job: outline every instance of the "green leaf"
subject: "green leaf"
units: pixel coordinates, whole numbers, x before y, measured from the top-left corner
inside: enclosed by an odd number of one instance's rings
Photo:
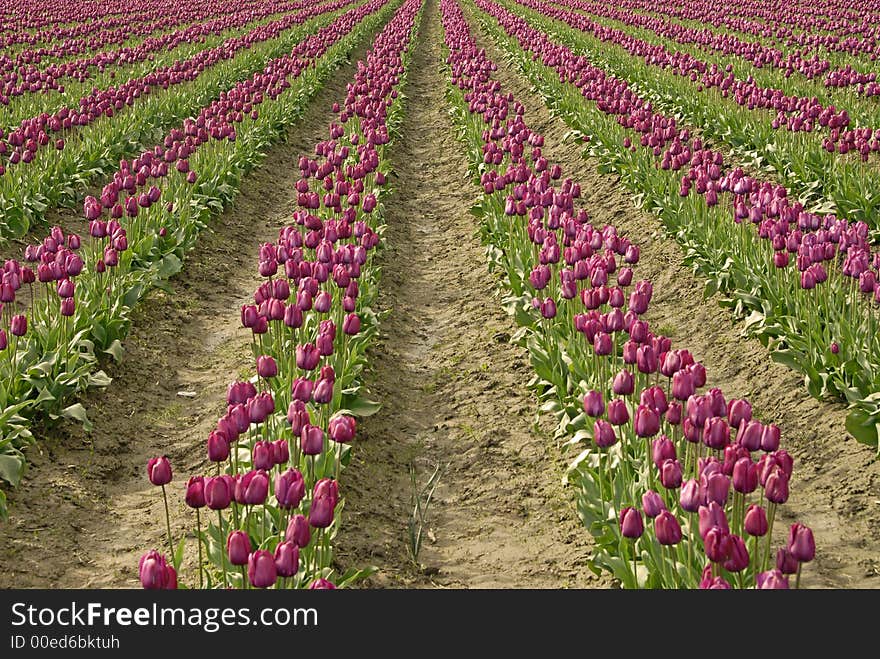
[[[167,279],[181,271],[182,267],[182,261],[174,254],[172,253],[165,256],[159,265],[158,270],[158,274],[161,279]]]
[[[848,413],[845,423],[847,431],[859,442],[870,446],[878,447],[878,432],[880,432],[880,425],[875,417],[863,410],[857,408]]]
[[[8,454],[0,454],[0,477],[14,487],[18,486],[25,469],[26,463],[22,455]]]
[[[124,354],[124,350],[122,345],[120,341],[116,338],[109,347],[104,350],[104,352],[112,356],[117,362],[121,360]]]
[[[359,395],[352,397],[344,394],[341,406],[345,409],[339,411],[342,413],[349,412],[352,416],[361,417],[368,417],[377,413],[382,407],[381,403],[369,400]]]
[[[92,425],[88,418],[84,406],[79,402],[68,407],[61,411],[61,416],[65,418],[72,419],[81,422],[87,433],[92,429]]]

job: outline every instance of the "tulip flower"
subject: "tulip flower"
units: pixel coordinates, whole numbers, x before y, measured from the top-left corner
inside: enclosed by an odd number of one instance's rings
[[[275,584],[278,574],[274,555],[270,552],[266,550],[257,550],[251,554],[247,562],[248,568],[248,577],[252,586],[256,588],[267,588]]]
[[[668,511],[664,510],[657,515],[654,522],[655,534],[658,542],[662,545],[669,546],[678,544],[682,538],[682,534],[680,525],[677,519]]]
[[[607,413],[608,421],[613,425],[617,425],[618,426],[626,424],[630,419],[628,410],[625,402],[621,399],[614,399],[608,402]]]
[[[323,578],[320,578],[315,580],[309,585],[307,589],[311,590],[324,589],[336,589],[336,586],[331,582]]]
[[[227,540],[227,553],[229,561],[232,565],[241,566],[248,564],[249,556],[251,552],[251,544],[250,539],[244,531],[237,530],[230,533]]]
[[[228,507],[232,500],[234,488],[234,484],[231,477],[225,474],[217,477],[206,478],[204,487],[206,504],[211,510],[222,510]]]
[[[185,498],[186,505],[194,509],[198,509],[204,507],[206,503],[204,491],[204,478],[201,476],[193,476],[188,480]]]
[[[278,367],[276,361],[270,356],[263,355],[257,358],[257,372],[260,377],[266,379],[275,378],[278,374]]]
[[[813,560],[815,556],[815,544],[813,534],[810,528],[798,523],[791,524],[788,545],[788,549],[794,558],[801,563],[809,562]]]
[[[591,417],[599,417],[604,413],[605,407],[601,393],[592,389],[583,397],[583,409],[586,414]]]
[[[621,510],[620,515],[620,527],[621,533],[624,537],[632,539],[638,539],[643,534],[644,530],[641,514],[637,509],[630,507],[626,507]]]
[[[757,589],[789,589],[789,585],[787,577],[777,569],[776,569],[758,574],[756,580],[756,585]]]
[[[267,498],[269,483],[268,475],[265,471],[259,470],[253,470],[242,475],[235,484],[234,493],[234,497],[237,502],[243,505],[252,505],[263,504]]]
[[[329,435],[332,440],[339,443],[349,443],[354,439],[356,431],[356,422],[353,417],[344,415],[332,417],[329,424]]]
[[[275,476],[275,494],[279,507],[286,509],[290,509],[298,507],[305,494],[305,483],[301,472],[293,468],[289,468],[284,472]]]
[[[768,522],[765,509],[760,506],[753,504],[749,506],[744,519],[744,527],[746,532],[750,535],[756,537],[762,537],[768,532]]]
[[[285,534],[285,541],[291,542],[297,546],[303,548],[309,545],[311,538],[311,533],[308,521],[305,516],[298,514],[290,518]]]
[[[299,547],[295,544],[291,542],[282,542],[277,545],[274,556],[277,574],[280,577],[289,577],[293,576],[297,573],[299,566]]]
[[[177,580],[176,573],[173,567],[167,563],[165,557],[154,550],[151,550],[142,556],[139,562],[139,578],[144,589],[152,590],[171,589],[176,589],[177,585]]]
[[[642,497],[642,501],[643,509],[647,517],[656,518],[661,512],[666,510],[665,504],[659,494],[652,490],[648,490]]]
[[[19,337],[24,336],[27,332],[27,317],[23,315],[15,315],[11,318],[10,325],[10,331],[13,336]]]
[[[164,456],[152,458],[148,460],[147,469],[148,476],[151,483],[156,486],[163,486],[172,480],[172,470],[169,460]]]
[[[312,527],[324,529],[330,526],[333,522],[335,509],[338,499],[338,492],[336,481],[324,478],[318,481],[315,486],[309,513],[309,523]]]
[[[617,437],[610,423],[602,419],[598,419],[594,422],[593,433],[593,437],[594,441],[599,448],[607,448],[614,445],[617,441]]]

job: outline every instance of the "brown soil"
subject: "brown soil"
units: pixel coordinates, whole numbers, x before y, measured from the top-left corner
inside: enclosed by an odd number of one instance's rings
[[[658,218],[636,210],[616,176],[599,174],[597,161],[582,156],[582,145],[563,141],[569,127],[559,117],[551,116],[541,98],[518,70],[514,70],[491,40],[485,36],[479,41],[498,65],[498,80],[525,105],[528,124],[546,136],[545,156],[562,164],[566,175],[581,183],[587,208],[596,224],[614,224],[643,248],[635,276],[652,280],[655,288],[648,320],[682,348],[688,348],[707,368],[710,386],[720,387],[728,397],[747,397],[752,401],[757,416],[766,422],[776,422],[783,429],[783,445],[796,459],[790,499],[778,517],[774,537],[777,545],[784,542],[790,523],[799,521],[812,527],[816,535],[817,559],[805,568],[802,586],[834,588],[880,588],[880,461],[875,460],[873,450],[856,442],[844,429],[845,409],[841,403],[816,401],[806,392],[801,375],[771,360],[768,351],[757,341],[743,337],[731,313],[718,305],[720,295],[704,301],[702,283],[683,265],[681,249],[672,239],[664,235]],[[477,35],[478,21],[470,21]]]
[[[532,376],[525,351],[508,343],[515,326],[499,306],[496,277],[488,272],[485,254],[475,234],[476,222],[469,211],[478,191],[468,177],[467,164],[446,109],[444,76],[440,69],[442,36],[437,0],[428,0],[405,92],[409,100],[401,136],[393,151],[395,196],[387,202],[387,227],[379,308],[391,311],[371,354],[372,372],[366,379],[374,397],[384,402],[381,412],[361,423],[353,461],[342,479],[348,501],[339,541],[339,561],[347,566],[376,565],[380,571],[366,583],[374,587],[530,588],[589,587],[608,585],[587,569],[591,539],[577,520],[572,493],[561,485],[565,464],[548,433],[548,423],[535,423],[536,402],[524,386]],[[408,522],[413,508],[409,465],[414,465],[420,490],[438,465],[444,469],[429,509],[418,565],[409,558]]]
[[[205,468],[204,442],[225,407],[226,384],[251,373],[249,333],[240,328],[239,307],[250,299],[259,282],[255,266],[259,244],[274,239],[294,207],[298,157],[324,138],[331,116],[330,105],[342,96],[369,44],[364,43],[318,92],[284,144],[271,148],[261,166],[247,177],[234,204],[215,220],[188,258],[183,272],[173,280],[174,295],[155,291],[136,310],[123,361],[109,369],[114,381],[104,392],[89,393],[84,400],[95,429],[87,436],[78,425],[67,424],[53,432],[43,431],[38,444],[28,451],[30,467],[20,487],[10,493],[11,520],[3,525],[0,546],[0,587],[137,587],[137,561],[149,547],[167,551],[161,492],[150,485],[144,469],[149,456],[168,454],[174,469],[174,481],[168,488],[174,536],[194,526],[194,515],[183,504],[183,490],[188,476]],[[195,392],[195,398],[180,396],[178,392]],[[194,541],[188,542],[188,553],[195,554]]]

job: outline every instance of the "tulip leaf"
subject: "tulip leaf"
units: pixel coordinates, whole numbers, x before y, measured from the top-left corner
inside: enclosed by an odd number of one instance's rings
[[[878,446],[878,433],[880,433],[880,423],[878,423],[876,418],[861,409],[857,408],[851,411],[847,416],[845,424],[848,432],[859,442],[870,446]]]
[[[381,403],[367,399],[359,395],[353,397],[348,395],[343,395],[341,406],[343,409],[338,413],[343,414],[347,413],[353,416],[362,418],[371,416],[377,413],[382,407]]]
[[[24,459],[21,455],[9,454],[0,454],[0,477],[14,487],[18,486],[25,469],[26,464]]]
[[[104,350],[105,353],[111,355],[118,363],[122,359],[124,352],[123,347],[119,339],[115,339],[108,348]]]
[[[83,424],[84,429],[88,432],[92,429],[92,425],[87,416],[84,406],[79,402],[68,407],[61,411],[61,416],[68,419],[72,419],[78,421]]]
[[[102,370],[89,375],[89,381],[88,383],[90,387],[104,387],[108,386],[113,380]]]

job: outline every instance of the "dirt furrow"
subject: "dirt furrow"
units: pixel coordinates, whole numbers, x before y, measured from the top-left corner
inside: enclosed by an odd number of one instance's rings
[[[183,491],[187,478],[205,467],[205,440],[224,409],[227,384],[235,378],[251,376],[249,333],[240,327],[239,307],[250,299],[259,282],[255,266],[260,242],[273,241],[294,207],[299,155],[313,153],[314,143],[323,138],[333,117],[330,105],[344,96],[347,83],[353,78],[356,61],[364,56],[371,40],[365,39],[348,63],[339,68],[315,96],[300,121],[291,128],[287,143],[271,148],[261,166],[246,179],[234,204],[216,219],[187,260],[183,272],[172,280],[174,294],[155,292],[136,311],[123,362],[111,369],[114,381],[105,392],[88,394],[85,401],[95,428],[87,436],[79,426],[67,425],[43,435],[28,455],[31,467],[20,487],[11,494],[11,520],[3,525],[0,549],[0,587],[137,587],[137,564],[140,554],[149,547],[167,551],[161,493],[146,479],[146,459],[163,452],[170,457],[176,474],[169,490],[174,534],[194,525],[193,513],[183,505]]]
[[[720,296],[704,299],[702,282],[683,266],[681,249],[673,240],[663,235],[658,218],[637,210],[615,175],[604,175],[597,172],[598,161],[583,158],[583,145],[563,140],[569,128],[560,117],[551,116],[542,99],[519,71],[509,64],[491,39],[480,31],[478,20],[470,21],[476,37],[499,67],[497,78],[525,106],[528,124],[546,136],[545,156],[562,164],[566,175],[581,183],[584,203],[594,223],[614,225],[641,246],[641,258],[635,276],[653,281],[655,291],[648,317],[655,330],[670,336],[678,347],[687,348],[707,367],[710,385],[720,387],[729,397],[747,397],[752,401],[756,416],[766,422],[776,422],[783,430],[783,446],[796,458],[790,498],[777,525],[777,543],[783,542],[790,523],[796,520],[814,527],[818,558],[805,568],[803,582],[806,586],[836,588],[880,588],[880,463],[873,458],[873,450],[858,443],[844,431],[845,410],[842,404],[818,401],[809,396],[798,373],[771,361],[769,353],[758,341],[743,337],[731,313],[718,305]]]
[[[525,387],[532,374],[524,351],[508,342],[515,328],[497,300],[495,276],[488,272],[484,251],[475,235],[476,221],[468,211],[478,192],[467,176],[467,164],[450,119],[444,95],[446,79],[440,68],[442,37],[437,0],[428,0],[405,92],[409,99],[404,125],[393,152],[396,194],[387,203],[387,247],[382,256],[381,308],[390,311],[372,355],[373,369],[366,382],[384,406],[379,413],[361,423],[352,466],[345,472],[346,510],[339,544],[340,560],[347,566],[372,564],[380,568],[368,586],[519,588],[590,587],[609,583],[589,572],[590,538],[577,520],[571,493],[560,485],[565,464],[548,433],[547,422],[535,423],[536,402]],[[419,491],[439,465],[442,472],[428,512],[418,564],[410,559],[407,522],[412,514],[410,466],[414,466]]]

